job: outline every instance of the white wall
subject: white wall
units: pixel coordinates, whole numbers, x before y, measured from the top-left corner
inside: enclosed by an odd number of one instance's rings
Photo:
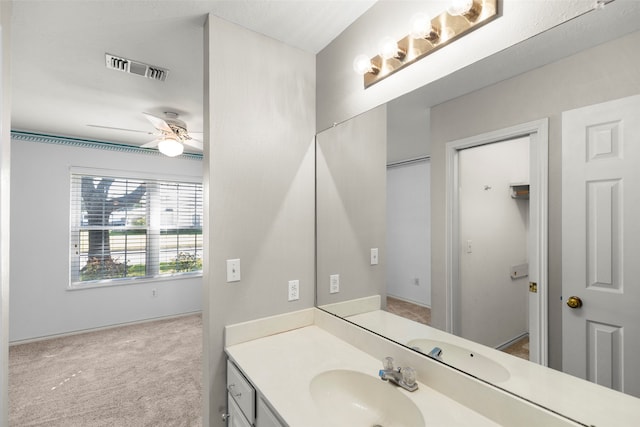
[[[415,89],[444,77],[471,64],[546,30],[593,8],[594,0],[557,1],[553,0],[499,0],[500,16],[490,23],[365,90],[363,86],[362,77],[352,71],[352,61],[360,52],[372,57],[376,55],[378,41],[386,35],[398,40],[409,32],[408,24],[413,14],[422,11],[436,16],[445,9],[447,2],[380,0],[317,55],[317,124],[319,130],[325,129]],[[498,75],[505,70],[491,70],[490,75]],[[487,77],[475,75],[474,79]],[[508,68],[509,64],[504,64],[503,68]]]
[[[205,30],[205,159],[204,164],[206,209],[205,214],[205,240],[204,293],[205,333],[203,398],[205,403],[204,425],[224,426],[220,416],[226,405],[223,330],[225,325],[312,307],[314,303],[314,268],[315,262],[314,217],[315,56],[210,15]],[[226,259],[241,259],[241,282],[226,283]],[[294,279],[300,280],[300,301],[287,302],[287,283]]]
[[[520,336],[528,331],[528,277],[511,279],[511,267],[528,262],[527,237],[529,226],[529,201],[511,198],[509,185],[513,183],[529,183],[529,137],[465,149],[459,152],[459,231],[461,246],[459,256],[460,291],[458,295],[455,313],[458,318],[456,333],[464,338],[495,348]]]
[[[72,146],[14,140],[12,144],[11,193],[11,272],[10,341],[17,341],[197,311],[201,310],[202,278],[180,279],[68,291],[69,277],[70,167],[97,168],[148,174],[190,176],[200,181],[202,174],[202,161],[197,159],[168,158],[160,155],[138,154]],[[152,296],[153,288],[157,289],[157,297]]]
[[[431,278],[430,259],[431,255],[430,202],[430,161],[426,159],[422,161],[387,168],[387,223],[386,227],[387,243],[386,247],[387,259],[387,295],[396,297],[425,306],[431,307]]]

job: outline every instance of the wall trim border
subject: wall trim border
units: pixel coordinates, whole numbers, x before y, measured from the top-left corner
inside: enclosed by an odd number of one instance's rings
[[[123,152],[156,156],[163,155],[154,149],[143,148],[136,146],[111,142],[59,136],[22,131],[11,130],[11,139],[17,141],[21,141],[42,143],[63,145],[77,147]],[[203,155],[195,153],[184,153],[176,158],[199,160],[203,160]]]

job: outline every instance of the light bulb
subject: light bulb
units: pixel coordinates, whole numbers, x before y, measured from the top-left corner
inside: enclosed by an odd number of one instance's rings
[[[448,13],[453,16],[459,16],[467,14],[473,6],[473,0],[451,0],[451,3],[447,10]]]
[[[169,157],[174,157],[179,155],[183,153],[184,149],[183,144],[175,139],[171,138],[161,140],[158,144],[158,148],[161,153]]]
[[[385,37],[379,41],[378,47],[379,55],[384,59],[390,59],[398,55],[398,44],[393,38],[389,37]]]
[[[411,18],[410,25],[410,34],[412,38],[417,39],[425,38],[430,35],[432,31],[431,18],[430,16],[424,13],[417,13]]]
[[[368,72],[372,71],[371,59],[364,54],[359,54],[361,55],[356,56],[353,62],[353,68],[356,73],[360,75],[363,75]]]

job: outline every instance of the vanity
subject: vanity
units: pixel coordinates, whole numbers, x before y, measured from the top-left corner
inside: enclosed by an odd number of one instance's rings
[[[225,327],[225,349],[227,362],[228,426],[272,426],[398,426],[417,427],[430,425],[445,426],[576,426],[583,425],[520,398],[433,359],[428,358],[317,308],[295,312]],[[397,367],[410,366],[416,370],[418,390],[410,392],[378,377],[384,358],[393,357]]]

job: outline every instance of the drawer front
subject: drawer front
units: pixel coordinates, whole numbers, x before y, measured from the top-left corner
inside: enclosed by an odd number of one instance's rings
[[[246,419],[243,413],[229,393],[228,396],[228,410],[227,427],[252,427],[250,423]]]
[[[249,422],[253,424],[255,420],[255,391],[251,384],[244,377],[233,363],[227,360],[227,388],[229,395],[233,398],[244,414]]]

